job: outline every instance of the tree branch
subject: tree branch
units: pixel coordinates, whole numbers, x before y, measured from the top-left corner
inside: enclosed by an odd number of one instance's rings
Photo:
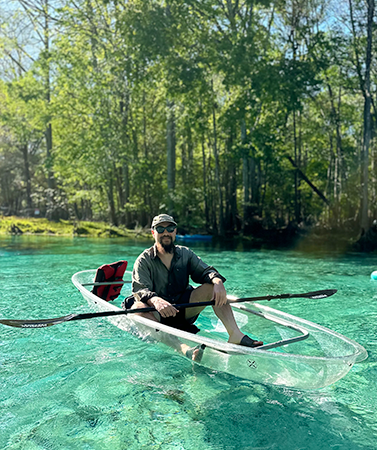
[[[313,184],[301,170],[294,161],[289,155],[284,155],[291,163],[296,169],[301,177],[324,202],[328,205],[330,205],[330,203],[328,200],[321,191],[317,188]]]

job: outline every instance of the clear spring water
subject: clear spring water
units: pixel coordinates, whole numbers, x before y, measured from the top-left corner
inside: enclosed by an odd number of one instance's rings
[[[79,321],[36,330],[10,328],[0,324],[0,449],[23,450],[85,449],[92,450],[127,450],[150,449],[173,450],[330,449],[349,450],[377,448],[377,282],[370,281],[370,274],[377,269],[377,256],[343,255],[336,253],[307,253],[291,251],[261,250],[237,251],[202,244],[192,247],[204,260],[214,265],[227,279],[227,292],[241,296],[263,295],[337,288],[340,292],[326,300],[291,299],[269,302],[270,306],[321,324],[356,340],[368,350],[369,359],[353,367],[346,377],[326,389],[308,392],[255,384],[223,373],[214,373],[156,345],[147,344],[123,332],[102,319]],[[88,307],[69,279],[73,273],[125,258],[132,265],[137,256],[148,244],[119,240],[66,239],[24,236],[0,239],[0,317],[5,318],[45,318],[87,311]]]

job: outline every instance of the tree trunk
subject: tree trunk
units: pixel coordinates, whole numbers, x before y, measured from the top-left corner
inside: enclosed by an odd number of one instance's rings
[[[187,175],[188,179],[191,179],[193,170],[194,147],[194,146],[191,127],[189,121],[187,121],[186,124],[186,128],[187,148]]]
[[[123,175],[121,166],[117,168],[114,163],[113,166],[113,172],[115,177],[115,181],[117,196],[118,208],[120,211],[119,218],[119,222],[123,224],[125,224],[126,219],[124,213],[124,209],[123,209],[125,204],[123,188]]]
[[[47,217],[50,219],[58,219],[54,211],[55,207],[54,202],[54,196],[55,182],[53,170],[52,152],[53,142],[52,125],[50,121],[46,126],[45,134],[46,146],[46,158],[47,180],[48,189],[47,192]],[[49,18],[49,0],[45,0],[44,5],[44,32],[43,36],[44,38],[45,60],[45,97],[48,110],[50,107],[51,97],[50,76],[49,48],[50,39]]]
[[[144,202],[146,210],[145,219],[146,224],[150,222],[150,217],[153,213],[152,209],[152,204],[151,191],[150,187],[154,181],[150,178],[150,174],[144,180]],[[149,158],[149,147],[147,137],[147,123],[146,100],[146,94],[144,89],[143,92],[143,140],[144,158],[147,162]]]
[[[369,226],[369,220],[368,213],[369,207],[368,202],[369,152],[371,137],[372,126],[371,109],[372,99],[370,91],[370,77],[372,57],[373,24],[375,5],[375,0],[367,0],[367,40],[365,66],[365,77],[362,76],[362,67],[360,55],[356,44],[357,38],[355,17],[354,16],[352,0],[349,0],[349,6],[352,32],[354,39],[354,48],[356,65],[356,69],[358,76],[360,85],[360,89],[364,97],[364,110],[363,117],[364,121],[363,140],[362,147],[360,153],[361,185],[360,220],[361,233],[365,232]]]
[[[226,207],[225,221],[225,225],[226,231],[233,233],[237,228],[237,172],[235,163],[233,158],[231,156],[228,165],[227,163],[226,172],[226,179],[228,180],[226,192],[226,199],[225,203]],[[234,134],[233,130],[230,130],[230,135],[227,141],[227,151],[228,155],[232,155]]]
[[[26,188],[26,198],[28,211],[28,215],[32,215],[32,208],[31,187],[31,183],[30,170],[29,161],[28,148],[27,144],[23,144],[25,145],[22,145],[22,151],[24,163],[24,172]]]
[[[109,206],[110,220],[111,224],[115,225],[116,226],[118,225],[115,208],[114,193],[114,187],[113,174],[109,172],[108,177],[108,184],[107,188],[108,202]]]
[[[220,179],[220,168],[218,151],[217,144],[217,135],[216,122],[215,105],[213,105],[213,130],[214,140],[213,147],[215,159],[215,170],[216,184],[218,193],[219,203],[219,235],[224,237],[225,233],[224,221],[223,202],[223,196]]]
[[[130,184],[129,169],[129,165],[125,161],[122,167],[123,188],[124,198],[124,203],[126,206],[128,202],[129,204],[130,192]],[[131,222],[131,215],[130,211],[126,210],[125,217],[125,226],[129,226]]]
[[[167,130],[167,177],[168,199],[168,210],[169,214],[174,214],[174,192],[175,188],[176,166],[176,151],[175,128],[175,124],[174,103],[168,101],[168,107]]]
[[[122,128],[121,133],[121,141],[124,151],[128,153],[131,144],[128,129],[130,110],[130,102],[129,93],[127,87],[125,86],[119,102],[119,109],[121,117]],[[129,202],[130,192],[129,167],[128,163],[129,157],[124,157],[122,165],[118,173],[118,178],[119,182],[118,186],[119,208],[124,209]],[[128,227],[131,221],[130,212],[126,210],[122,215],[121,221]]]
[[[335,108],[335,101],[332,87],[327,76],[326,77],[328,90],[330,99],[331,109],[331,121],[336,133],[336,150],[333,149],[332,136],[330,136],[331,151],[334,160],[333,181],[333,194],[335,203],[333,208],[335,221],[336,225],[339,225],[340,217],[340,203],[343,187],[343,154],[341,128],[340,115],[341,92],[340,90],[337,105]],[[331,133],[333,133],[333,129],[331,129]]]
[[[250,215],[250,178],[249,161],[250,159],[248,154],[244,154],[242,159],[242,163],[243,189],[243,231],[247,223],[249,223]],[[242,120],[241,125],[241,141],[242,145],[246,145],[246,125],[244,120]]]
[[[317,188],[313,185],[313,184],[301,170],[297,165],[293,159],[288,155],[285,155],[286,157],[296,169],[297,172],[301,177],[311,188],[328,206],[329,202],[322,192]]]
[[[299,174],[297,170],[294,173],[294,190],[295,220],[298,225],[301,221],[301,214],[300,187],[300,183]],[[293,135],[294,145],[294,160],[296,167],[300,168],[300,161],[298,144],[297,133],[296,115],[296,111],[294,109],[293,114],[293,129],[294,137]]]
[[[375,5],[375,0],[367,0],[368,8],[367,35],[367,45],[365,69],[365,77],[364,90],[365,94],[364,99],[364,125],[363,142],[361,154],[361,178],[362,195],[361,206],[361,229],[365,231],[369,228],[368,203],[368,188],[369,166],[369,152],[372,130],[371,107],[370,78],[372,54],[373,24]]]
[[[209,215],[208,198],[207,185],[206,178],[207,180],[206,159],[205,149],[204,138],[204,134],[202,131],[201,138],[202,157],[203,169],[203,186],[204,204],[204,208],[205,218],[206,228],[208,228],[209,224]]]

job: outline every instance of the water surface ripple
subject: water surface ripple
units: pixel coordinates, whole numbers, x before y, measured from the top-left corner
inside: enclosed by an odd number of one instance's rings
[[[0,448],[12,450],[137,450],[141,449],[186,450],[337,449],[342,450],[377,449],[376,381],[377,375],[377,283],[370,280],[371,271],[377,270],[377,256],[346,255],[326,253],[311,254],[295,251],[256,250],[238,251],[223,249],[219,246],[199,245],[194,249],[202,258],[215,266],[227,279],[228,292],[241,296],[263,295],[336,288],[340,291],[331,298],[318,301],[302,299],[271,301],[270,306],[324,325],[357,341],[367,349],[370,358],[353,367],[347,376],[328,388],[311,392],[298,391],[248,382],[223,373],[214,373],[156,345],[151,345],[123,332],[104,320],[79,321],[36,330],[1,327],[0,354]],[[18,319],[51,317],[87,311],[88,307],[69,280],[73,273],[125,258],[131,265],[147,244],[120,240],[66,239],[24,236],[0,239],[1,317]]]

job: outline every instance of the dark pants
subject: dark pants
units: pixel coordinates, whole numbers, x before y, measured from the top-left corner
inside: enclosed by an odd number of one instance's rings
[[[176,309],[180,312],[178,312],[175,317],[164,318],[160,316],[160,323],[176,328],[181,330],[190,332],[195,334],[200,331],[199,328],[194,325],[195,322],[199,316],[198,314],[186,320],[186,308]],[[180,304],[189,303],[190,296],[194,289],[192,286],[188,286],[188,287],[175,304],[179,305]]]
[[[185,312],[186,314],[186,308],[178,309],[178,312],[175,317],[163,318],[160,314],[160,323],[185,331],[187,331],[195,334],[200,331],[199,328],[194,325],[195,322],[199,316],[198,314],[186,320]],[[180,297],[174,304],[180,305],[179,304],[189,303],[190,297],[194,289],[192,286],[188,286],[184,293]],[[123,309],[130,309],[135,301],[134,297],[130,296],[124,300],[122,305]]]

